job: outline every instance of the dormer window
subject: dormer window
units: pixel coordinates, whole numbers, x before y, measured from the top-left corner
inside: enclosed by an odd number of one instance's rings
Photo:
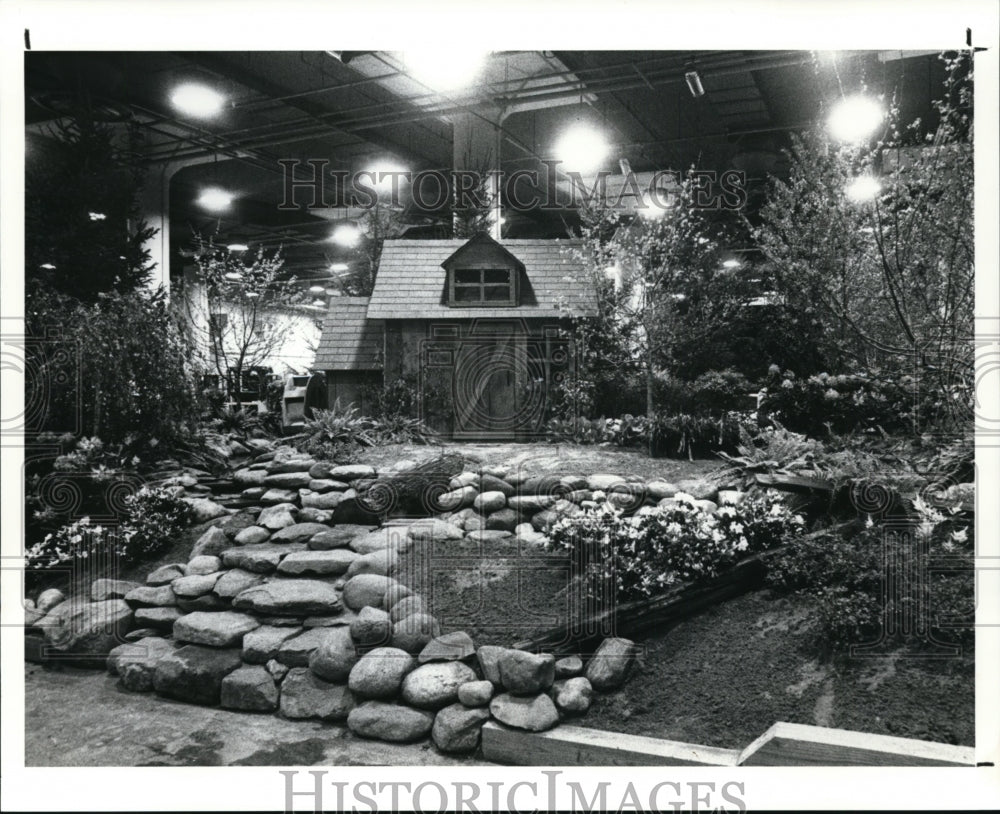
[[[511,307],[517,305],[517,270],[512,268],[455,268],[450,275],[450,305],[457,307],[488,306],[497,307]]]
[[[454,308],[495,308],[516,307],[522,304],[522,297],[531,295],[530,283],[526,278],[524,264],[509,251],[486,234],[479,234],[469,240],[441,264],[446,273],[441,303]]]

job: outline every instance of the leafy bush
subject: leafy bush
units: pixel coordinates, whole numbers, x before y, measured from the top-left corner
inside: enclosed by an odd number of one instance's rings
[[[125,499],[126,514],[122,527],[121,556],[128,562],[137,562],[157,554],[167,547],[177,533],[191,525],[193,514],[189,504],[166,489],[144,487]]]
[[[550,441],[569,442],[580,444],[611,444],[624,447],[646,444],[648,436],[648,422],[645,417],[627,414],[619,418],[600,418],[591,420],[584,418],[554,418],[549,421],[546,428]]]
[[[126,499],[125,517],[117,528],[93,524],[88,516],[61,527],[28,549],[25,556],[25,565],[29,573],[36,574],[71,565],[76,561],[90,559],[108,563],[114,558],[121,563],[139,562],[157,554],[169,544],[172,537],[192,523],[191,509],[186,503],[166,490],[144,487]]]
[[[419,419],[398,415],[380,419],[363,416],[354,404],[342,407],[338,399],[330,410],[315,410],[312,417],[306,421],[304,430],[305,438],[297,444],[300,450],[321,457],[333,460],[345,460],[362,448],[397,443],[429,443],[436,435]]]
[[[630,517],[607,500],[573,517],[564,517],[555,523],[550,534],[550,547],[569,551],[592,596],[604,596],[608,586],[619,600],[651,596],[677,581],[696,581],[711,578],[743,556],[783,544],[800,536],[804,520],[784,507],[776,493],[747,495],[739,506],[722,506],[714,513],[704,512],[692,499],[681,497],[675,505],[644,508]]]
[[[753,384],[742,374],[731,369],[709,371],[697,377],[690,385],[691,396],[698,411],[720,416],[729,411],[747,410],[750,399],[750,393],[755,390]]]
[[[753,420],[748,414],[729,412],[717,418],[705,415],[682,413],[657,415],[652,425],[652,454],[656,457],[676,457],[692,459],[696,457],[705,457],[720,451],[734,451],[744,426]]]
[[[927,623],[935,640],[971,641],[973,625],[949,624],[949,620],[969,618],[974,604],[973,544],[967,522],[929,507],[917,498],[914,504],[919,520],[906,532],[870,523],[860,530],[855,528],[845,535],[835,531],[802,540],[769,562],[767,584],[778,593],[797,593],[815,598],[824,639],[834,650],[876,641],[888,621],[898,642],[918,636],[920,623]],[[883,593],[889,579],[902,580],[902,575],[887,571],[888,563],[896,563],[927,581],[918,583],[903,581],[901,590]],[[935,572],[928,568],[928,558],[947,556],[952,570]],[[915,593],[926,590],[931,608],[922,607]],[[916,613],[930,613],[929,618],[916,620]]]
[[[830,375],[825,372],[799,379],[790,371],[781,372],[776,366],[771,366],[765,386],[766,393],[762,401],[762,410],[793,430],[817,437],[822,437],[834,433],[866,433],[873,434],[911,431],[918,416],[916,411],[917,395],[916,382],[909,376],[901,376],[898,382],[882,378],[874,371],[861,371],[850,374]]]

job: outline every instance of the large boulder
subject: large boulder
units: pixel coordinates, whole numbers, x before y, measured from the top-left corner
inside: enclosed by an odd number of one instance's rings
[[[161,566],[156,569],[146,576],[146,581],[147,585],[157,587],[170,584],[176,579],[186,575],[186,568],[185,564],[175,563]]]
[[[577,656],[569,656],[558,659],[555,663],[555,679],[565,679],[580,676],[583,672],[583,661]]]
[[[305,543],[315,535],[330,530],[326,524],[314,522],[299,522],[283,528],[274,533],[270,539],[271,543],[296,542],[300,542]]]
[[[417,654],[433,639],[440,635],[440,627],[438,622],[433,616],[423,613],[416,613],[408,616],[394,623],[392,641],[392,646],[406,651],[412,654]]]
[[[136,692],[144,692],[153,690],[153,679],[157,662],[177,647],[176,643],[160,637],[148,636],[137,641],[123,644],[111,650],[106,662],[108,671],[112,674],[119,676],[120,684],[126,689]]]
[[[410,593],[389,606],[390,618],[395,623],[410,615],[425,612],[425,607],[423,597]],[[389,598],[387,594],[385,601]]]
[[[413,541],[418,542],[459,540],[463,537],[462,529],[453,523],[434,518],[416,521],[408,527],[406,533]]]
[[[478,648],[476,655],[483,677],[488,680],[495,686],[500,687],[502,684],[499,663],[501,656],[509,649],[503,647],[491,645],[483,645]]]
[[[469,659],[475,654],[475,645],[469,634],[463,631],[456,631],[439,636],[429,642],[419,653],[418,661],[422,664],[438,661],[457,661]]]
[[[373,646],[388,645],[391,640],[392,630],[392,624],[389,614],[384,610],[369,606],[362,608],[355,619],[351,621],[349,628],[352,638],[360,645],[368,647]]]
[[[210,612],[228,610],[230,609],[230,603],[211,593],[207,593],[196,597],[190,597],[178,596],[177,603],[178,607],[183,611],[188,612]]]
[[[231,476],[234,483],[243,487],[260,486],[264,484],[267,477],[267,470],[259,469],[242,468],[235,471]]]
[[[198,540],[192,550],[189,559],[193,559],[202,555],[215,556],[219,555],[228,548],[232,546],[232,542],[223,530],[217,527],[212,527],[205,531]]]
[[[586,676],[594,688],[601,691],[613,690],[623,684],[633,663],[637,650],[635,643],[627,639],[615,637],[605,639],[587,664]]]
[[[546,495],[520,495],[508,498],[507,505],[509,508],[524,516],[532,515],[550,508],[556,503],[557,498],[553,495]]]
[[[362,555],[357,555],[357,559],[353,561],[347,571],[346,575],[349,579],[360,574],[375,574],[383,576],[389,576],[397,570],[399,563],[399,557],[395,550],[389,548]]]
[[[285,502],[273,506],[269,506],[261,511],[257,519],[257,524],[273,532],[295,524],[297,511],[296,507],[290,502]]]
[[[236,596],[233,600],[233,607],[239,610],[254,611],[258,613],[291,616],[322,615],[334,615],[342,610],[341,600],[335,588],[328,583],[316,580],[298,579],[282,579],[249,588]]]
[[[515,487],[503,479],[487,473],[485,473],[480,476],[478,487],[482,493],[495,492],[499,492],[506,497],[512,497],[515,493]]]
[[[402,698],[410,705],[425,709],[437,709],[458,702],[458,688],[463,684],[473,681],[477,678],[476,673],[467,665],[460,662],[452,661],[426,664],[418,667],[406,676],[402,685]]]
[[[367,534],[356,535],[349,544],[352,549],[360,554],[367,554],[378,550],[390,549],[401,553],[409,549],[411,542],[406,529],[399,527],[391,526],[382,528]]]
[[[60,604],[65,601],[65,596],[62,591],[56,588],[51,588],[43,591],[38,595],[36,602],[36,610],[42,613],[47,613]]]
[[[308,666],[313,653],[331,639],[346,631],[344,628],[317,627],[308,629],[301,633],[282,642],[275,657],[277,661],[291,667],[303,667]]]
[[[395,697],[400,691],[405,676],[417,666],[417,661],[407,652],[391,647],[377,647],[362,656],[349,673],[348,684],[352,691],[361,697],[377,699],[387,699]]]
[[[134,614],[134,623],[138,626],[161,630],[171,631],[174,623],[185,614],[178,607],[172,606],[170,607],[159,607],[137,608]]]
[[[275,487],[264,487],[264,493],[258,498],[259,502],[265,506],[271,506],[294,503],[298,498],[298,492],[291,489]]]
[[[473,504],[474,509],[480,513],[485,515],[506,508],[507,499],[506,495],[500,491],[489,491],[478,494],[475,498]]]
[[[235,596],[253,586],[261,584],[264,580],[263,575],[237,568],[222,573],[212,590],[215,595],[223,599],[232,600]]]
[[[124,600],[132,607],[169,607],[176,604],[176,597],[170,585],[153,586],[149,585],[136,587],[130,591],[124,596]]]
[[[195,575],[185,576],[174,580],[170,585],[176,597],[191,599],[210,593],[221,575],[221,571],[213,574]]]
[[[488,705],[494,694],[494,685],[489,680],[478,680],[465,683],[458,688],[458,699],[461,704],[470,707],[483,707]]]
[[[275,680],[266,667],[259,665],[244,665],[224,677],[221,684],[220,703],[223,708],[245,711],[274,712],[278,706],[279,692]]]
[[[353,694],[347,687],[330,683],[322,679],[306,668],[292,668],[282,682],[280,706],[282,714],[288,718],[319,718],[324,720],[343,721],[355,706],[355,700]]]
[[[362,526],[348,525],[340,525],[315,534],[308,540],[308,548],[316,550],[327,550],[348,547],[354,538],[360,535],[368,533],[370,529]]]
[[[306,550],[291,553],[282,559],[277,568],[278,573],[289,575],[327,575],[338,576],[346,573],[351,566],[360,555],[345,548],[336,548],[331,550]]]
[[[336,480],[349,482],[354,480],[366,478],[374,478],[376,475],[376,470],[369,465],[357,464],[334,465],[328,469],[324,477]]]
[[[54,607],[36,624],[43,629],[45,643],[52,653],[73,657],[74,662],[87,665],[104,666],[110,651],[123,642],[133,622],[133,611],[122,598],[98,602],[64,601]]]
[[[266,470],[270,475],[289,473],[307,472],[318,463],[312,458],[299,456],[272,460],[267,465]]]
[[[512,509],[508,508],[504,508],[493,512],[486,517],[485,524],[486,530],[497,530],[513,532],[518,525],[519,517],[518,513]]]
[[[334,628],[329,635],[325,637],[319,647],[313,651],[308,660],[309,668],[317,675],[327,681],[342,683],[347,681],[351,671],[359,659],[354,641],[348,628]]]
[[[92,583],[90,600],[97,602],[112,599],[122,599],[133,590],[141,586],[137,583],[123,580],[107,579],[97,579]]]
[[[393,742],[412,742],[426,737],[433,725],[434,717],[433,713],[404,706],[376,701],[366,701],[353,709],[348,716],[347,722],[350,730],[358,736]]]
[[[556,725],[559,719],[555,704],[547,694],[532,696],[517,696],[505,693],[494,698],[490,703],[490,711],[494,718],[502,723],[515,728],[536,732],[544,731]]]
[[[471,753],[477,748],[483,724],[490,718],[490,711],[483,707],[470,708],[459,703],[445,707],[439,711],[435,717],[431,734],[432,740],[439,750],[446,753]]]
[[[308,471],[291,472],[271,474],[265,477],[264,481],[264,485],[270,487],[289,490],[297,489],[308,486],[311,480]]]
[[[195,524],[205,523],[228,514],[227,508],[207,498],[185,498],[185,500],[190,506]]]
[[[343,601],[346,606],[353,610],[357,611],[366,606],[379,607],[387,591],[391,585],[395,584],[395,580],[389,577],[375,574],[362,574],[349,579],[343,588]]]
[[[240,545],[246,545],[259,544],[265,542],[270,539],[271,535],[270,531],[262,526],[254,525],[241,530],[234,536],[234,542]]]
[[[242,665],[239,649],[224,649],[188,644],[166,655],[158,661],[154,673],[153,684],[156,692],[180,700],[198,704],[217,705],[220,700],[222,679]]]
[[[265,574],[275,571],[283,558],[289,554],[305,550],[305,544],[290,542],[275,544],[270,541],[266,543],[230,548],[222,553],[223,564],[228,568],[240,568],[247,571]]]
[[[553,691],[553,697],[557,707],[561,711],[573,714],[581,714],[586,712],[591,705],[593,694],[593,688],[589,680],[584,677],[574,677],[558,683]]]
[[[187,565],[187,576],[212,574],[218,572],[222,569],[222,563],[220,557],[213,555],[199,555],[191,559]]]
[[[302,632],[300,627],[284,627],[269,625],[263,625],[243,636],[243,643],[242,658],[246,663],[264,664],[275,658],[283,642]]]
[[[468,506],[472,506],[478,494],[478,490],[473,486],[469,485],[452,490],[441,495],[437,500],[438,505],[445,511],[457,511]]]
[[[230,611],[222,612],[196,612],[190,613],[181,618],[174,624],[173,633],[174,639],[178,641],[217,647],[234,647],[241,646],[244,635],[260,626],[256,619],[248,615]]]
[[[299,494],[303,507],[308,508],[322,510],[335,510],[344,500],[347,492],[334,491],[314,492],[309,489],[301,489]]]
[[[646,482],[645,486],[647,495],[655,501],[674,496],[680,490],[676,484],[662,479],[654,479]]]
[[[519,695],[532,695],[548,689],[554,681],[555,658],[550,654],[537,654],[511,649],[502,653],[499,658],[499,673],[502,686],[509,692]]]

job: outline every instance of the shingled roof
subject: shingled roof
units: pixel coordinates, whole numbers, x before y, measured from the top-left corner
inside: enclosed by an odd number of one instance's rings
[[[314,364],[316,370],[382,370],[381,353],[383,347],[383,324],[381,320],[367,318],[369,297],[336,297],[331,299],[323,324],[322,333]]]
[[[462,240],[385,240],[374,289],[368,308],[369,319],[428,319],[537,317],[562,315],[589,316],[596,314],[596,296],[584,268],[571,249],[579,245],[578,241],[528,240],[504,240],[500,244],[524,265],[533,296],[530,304],[504,308],[484,307],[454,309],[442,303],[447,273],[441,264],[468,241]]]

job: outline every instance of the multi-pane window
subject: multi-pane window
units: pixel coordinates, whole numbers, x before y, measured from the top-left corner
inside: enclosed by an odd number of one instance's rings
[[[482,306],[504,307],[516,305],[516,270],[506,268],[454,269],[451,276],[450,304],[457,307]]]

